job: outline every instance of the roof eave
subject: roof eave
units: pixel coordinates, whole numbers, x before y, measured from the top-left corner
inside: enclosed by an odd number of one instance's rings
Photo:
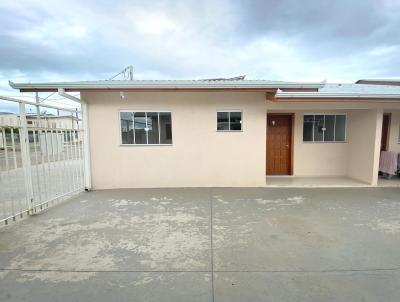
[[[22,92],[47,92],[56,91],[61,88],[67,91],[107,90],[120,90],[143,91],[151,91],[155,90],[160,91],[180,91],[185,90],[189,91],[198,90],[235,90],[258,91],[264,91],[280,89],[316,89],[324,87],[324,83],[279,83],[252,84],[248,83],[244,84],[204,83],[172,85],[174,84],[132,84],[110,83],[99,84],[85,83],[15,83],[9,80],[9,84],[13,89],[18,89]]]

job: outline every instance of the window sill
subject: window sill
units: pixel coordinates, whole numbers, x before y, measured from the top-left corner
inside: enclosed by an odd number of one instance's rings
[[[173,146],[173,144],[121,144],[118,146],[123,147],[137,147],[154,146]]]
[[[303,141],[304,144],[343,144],[348,142],[346,141],[336,141],[338,142],[332,141],[319,141],[313,142]]]
[[[236,133],[234,132],[239,133],[244,131],[242,130],[216,130],[216,132],[220,132],[223,133],[229,132],[227,133],[231,132]]]

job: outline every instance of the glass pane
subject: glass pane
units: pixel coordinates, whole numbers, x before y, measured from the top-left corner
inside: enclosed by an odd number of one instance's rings
[[[121,134],[122,144],[134,144],[133,122],[133,113],[131,112],[121,112],[120,114],[121,130]]]
[[[231,112],[230,115],[230,130],[234,131],[238,131],[242,130],[242,113],[240,112]]]
[[[217,130],[220,131],[229,130],[229,113],[227,112],[217,112]]]
[[[326,129],[324,133],[324,141],[329,142],[335,141],[334,140],[334,132],[335,116],[333,115],[326,115],[325,118],[325,129]]]
[[[172,130],[171,113],[165,112],[161,112],[159,113],[160,133],[160,143],[163,144],[172,144]]]
[[[135,144],[145,144],[147,143],[146,132],[145,130],[146,126],[146,122],[145,113],[143,112],[136,112],[134,113],[135,129]]]
[[[314,141],[317,142],[323,141],[323,137],[324,119],[324,115],[315,115],[314,124]]]
[[[341,142],[345,141],[346,135],[345,133],[346,129],[346,116],[344,115],[336,115],[336,120],[335,137],[335,141],[341,141]]]
[[[314,116],[312,115],[304,115],[303,134],[303,141],[308,142],[312,142],[313,140],[313,126]]]
[[[158,118],[158,113],[156,112],[148,112],[147,115],[147,126],[148,132],[147,130],[148,136],[148,143],[151,144],[159,144],[159,137]]]

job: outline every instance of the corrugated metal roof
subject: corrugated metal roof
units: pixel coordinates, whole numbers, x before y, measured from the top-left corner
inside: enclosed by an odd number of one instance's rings
[[[384,94],[400,94],[400,87],[391,86],[385,85],[378,86],[376,85],[354,84],[349,83],[343,84],[338,83],[338,84],[331,83],[327,83],[325,86],[319,89],[320,92],[328,92],[351,93],[361,93]]]
[[[278,91],[276,95],[277,98],[373,98],[380,99],[378,98],[391,99],[400,99],[400,87],[390,86],[365,85],[363,84],[326,84],[316,92],[292,92]]]
[[[381,85],[387,85],[396,86],[400,86],[400,79],[361,79],[357,81],[356,84],[364,84]]]
[[[324,82],[288,82],[278,81],[256,80],[133,80],[123,81],[110,80],[106,81],[91,81],[69,82],[29,83],[17,83],[9,82],[10,86],[15,89],[26,90],[56,90],[60,88],[68,90],[74,90],[78,91],[88,89],[172,89],[250,89],[287,88],[321,88],[324,84]]]

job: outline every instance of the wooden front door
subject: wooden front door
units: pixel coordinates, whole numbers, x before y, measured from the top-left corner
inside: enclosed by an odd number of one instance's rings
[[[267,114],[267,152],[266,175],[288,175],[292,174],[292,125],[292,114]]]
[[[391,115],[389,114],[384,114],[383,117],[382,129],[381,146],[380,151],[388,151],[388,144],[389,130],[391,119]]]

